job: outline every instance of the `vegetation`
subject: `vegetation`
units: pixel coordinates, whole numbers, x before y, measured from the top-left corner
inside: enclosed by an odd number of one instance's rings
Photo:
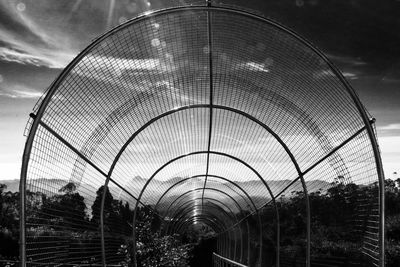
[[[27,192],[28,213],[27,218],[27,235],[31,242],[39,242],[43,244],[40,252],[46,252],[50,255],[56,255],[50,262],[57,263],[69,262],[75,264],[101,264],[101,252],[99,248],[100,240],[100,208],[104,187],[100,187],[96,193],[96,197],[89,212],[84,199],[78,192],[74,183],[68,183],[60,189],[58,193],[50,196],[40,192]],[[158,230],[160,226],[160,220],[150,212],[149,207],[140,207],[138,211],[138,216],[136,225],[137,241],[137,260],[138,266],[187,266],[190,256],[191,244],[183,244],[179,236],[161,236]],[[131,240],[132,232],[133,211],[128,204],[114,199],[111,193],[107,189],[104,206],[104,216],[106,251],[106,258],[111,260],[115,265],[128,266],[132,261],[132,245]],[[18,244],[19,232],[19,216],[18,211],[19,193],[6,192],[6,185],[0,185],[1,194],[0,254],[0,261],[12,263],[18,261],[19,248]],[[68,250],[61,250],[64,244],[69,246]],[[32,257],[27,260],[35,262],[36,258]]]
[[[99,248],[100,238],[100,205],[105,188],[101,187],[97,190],[95,199],[89,210],[74,183],[68,183],[59,190],[58,194],[47,195],[39,192],[27,192],[28,220],[27,230],[30,241],[41,241],[44,251],[49,250],[58,256],[52,260],[62,262],[66,259],[70,262],[78,264],[87,263],[101,263],[101,256]],[[342,258],[357,262],[363,257],[361,253],[364,243],[362,233],[368,225],[361,223],[355,223],[354,218],[362,214],[372,214],[373,206],[368,204],[370,199],[377,196],[377,185],[361,186],[353,184],[344,184],[338,181],[326,192],[314,192],[309,195],[311,208],[312,232],[312,259],[325,258]],[[138,217],[136,225],[137,263],[141,266],[195,266],[203,250],[213,246],[212,237],[209,230],[203,233],[198,228],[184,235],[169,235],[165,236],[160,233],[162,222],[159,217],[154,215],[149,207],[140,207],[138,211]],[[119,265],[126,266],[132,264],[132,241],[130,237],[132,233],[133,210],[128,203],[114,199],[108,189],[106,193],[104,216],[106,247],[106,257]],[[293,265],[305,255],[305,238],[306,212],[303,192],[292,192],[291,197],[281,199],[278,203],[280,213],[281,237],[281,255],[287,255],[285,265]],[[5,185],[0,184],[0,260],[18,261],[19,209],[19,193],[8,192]],[[386,258],[388,267],[400,266],[400,179],[394,181],[389,179],[385,181],[386,187],[386,223],[387,237]],[[266,257],[264,262],[272,265],[276,232],[272,230],[263,231],[262,241]],[[260,238],[256,225],[259,219],[251,215],[246,222],[252,228],[251,237],[251,253],[256,253]],[[263,229],[274,229],[274,210],[267,207],[260,212]],[[68,250],[62,247],[69,244],[73,244]],[[244,223],[242,233],[247,234]],[[201,235],[202,239],[192,238]],[[89,246],[96,249],[88,250]],[[35,261],[34,257],[27,260]]]
[[[373,227],[377,227],[377,205],[376,200],[378,196],[378,187],[376,183],[366,186],[361,186],[351,183],[346,185],[338,180],[324,193],[317,191],[309,195],[311,210],[311,262],[323,259],[341,262],[345,266],[358,263],[362,266],[368,266],[362,253],[371,248],[368,244],[370,241],[366,239],[364,233]],[[279,202],[281,241],[281,254],[286,260],[288,265],[293,265],[297,262],[305,261],[306,226],[306,213],[304,192],[292,192],[292,196]],[[395,181],[388,179],[385,183],[386,227],[386,267],[400,266],[400,179]],[[262,211],[261,216],[265,229],[273,229],[276,222],[272,221],[274,211],[270,208]],[[265,234],[263,242],[265,247],[271,247],[269,244],[274,242],[274,233]]]

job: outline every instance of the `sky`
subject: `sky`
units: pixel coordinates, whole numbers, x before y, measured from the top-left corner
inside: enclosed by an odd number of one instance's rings
[[[96,37],[117,25],[146,11],[187,3],[203,3],[203,1],[163,0],[112,0],[108,1],[92,0],[0,0],[0,180],[19,178],[23,148],[26,138],[23,134],[30,113],[38,99],[67,64]],[[377,120],[376,125],[386,178],[400,178],[400,0],[281,0],[267,1],[263,0],[229,1],[225,0],[217,2],[251,9],[292,29],[322,50],[339,68],[354,88],[368,111]]]

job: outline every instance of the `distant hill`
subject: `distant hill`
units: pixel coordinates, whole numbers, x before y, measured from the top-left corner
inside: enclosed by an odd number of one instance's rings
[[[15,180],[0,180],[0,184],[5,184],[7,187],[6,191],[17,192],[19,191],[19,180],[17,179],[13,179]]]
[[[148,204],[153,205],[157,202],[160,195],[183,178],[174,178],[165,181],[153,180],[148,186],[145,193],[143,195],[142,201]],[[263,203],[270,198],[269,194],[261,180],[244,181],[236,181],[236,184],[244,189],[254,200],[257,206]],[[28,188],[32,191],[40,191],[47,194],[52,194],[57,193],[59,189],[67,183],[67,181],[59,179],[38,179],[32,180]],[[330,183],[320,180],[306,181],[306,183],[309,193],[320,190],[323,192],[327,190],[331,186]],[[147,180],[140,177],[134,177],[129,185],[126,186],[126,190],[137,196]],[[284,187],[290,183],[290,180],[272,180],[267,182],[274,194],[276,194],[281,191]],[[19,180],[4,180],[0,181],[7,186],[7,191],[15,192],[19,191]],[[83,197],[88,200],[91,199],[93,201],[95,188],[88,184],[83,184],[81,188],[92,188],[89,190],[80,190]],[[182,190],[175,191],[171,189],[171,194],[167,194],[163,200],[161,206],[165,206],[165,202],[169,202],[181,194]],[[302,191],[302,186],[300,182],[297,182],[288,189],[285,193],[287,198],[293,191]],[[196,187],[202,187],[205,180],[196,178],[187,181]],[[120,190],[110,182],[110,188],[115,192]],[[235,188],[235,191],[240,192],[240,191],[232,185],[229,185],[230,188]],[[215,187],[215,182],[209,184],[209,187]],[[223,189],[224,187],[219,184],[218,188]],[[89,195],[91,190],[93,195]],[[183,185],[184,183],[178,184]]]

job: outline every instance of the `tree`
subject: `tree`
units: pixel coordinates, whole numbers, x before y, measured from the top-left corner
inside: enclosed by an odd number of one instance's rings
[[[192,244],[184,244],[178,235],[169,236],[171,235],[162,236],[159,231],[160,222],[158,218],[149,207],[146,206],[138,209],[137,213],[136,232],[137,238],[136,247],[137,251],[136,258],[138,267],[144,267],[157,266],[161,267],[168,266],[188,266],[190,258],[190,252],[192,249]]]
[[[0,184],[0,248],[0,259],[4,256],[9,259],[12,258],[17,258],[18,254],[18,247],[19,225],[19,214],[18,209],[19,193],[6,192],[7,186],[4,184]]]
[[[101,204],[104,190],[106,190],[106,193],[104,203],[104,219],[105,227],[109,227],[110,222],[114,217],[115,219],[115,214],[116,212],[114,204],[113,206],[114,199],[112,195],[107,186],[101,186],[97,191],[95,200],[91,208],[92,208],[92,215],[91,222],[99,226],[100,226],[100,220]]]
[[[84,197],[79,194],[76,190],[77,190],[76,186],[73,182],[69,182],[59,190],[60,194],[56,194],[50,197],[43,195],[43,203],[41,208],[43,216],[48,219],[56,225],[60,227],[65,227],[78,229],[82,229],[82,223],[85,223],[87,220],[86,209],[86,205],[84,201]]]

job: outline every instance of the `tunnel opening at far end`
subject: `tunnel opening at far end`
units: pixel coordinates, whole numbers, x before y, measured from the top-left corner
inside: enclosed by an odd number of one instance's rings
[[[21,175],[21,260],[23,266],[317,266],[384,266],[383,195],[383,174],[372,119],[342,75],[322,53],[296,34],[271,20],[241,10],[218,6],[186,6],[152,12],[131,20],[100,36],[68,65],[41,99],[31,116]]]

